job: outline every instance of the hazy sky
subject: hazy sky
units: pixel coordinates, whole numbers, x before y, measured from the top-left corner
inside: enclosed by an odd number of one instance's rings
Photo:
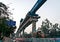
[[[25,18],[26,15],[30,10],[36,2],[38,0],[0,0],[0,2],[2,2],[11,8],[8,9],[14,14],[12,15],[14,19],[17,23],[16,26],[17,24],[17,28],[18,28],[20,21],[21,18]],[[44,3],[46,4],[42,4],[44,5],[35,13],[39,14],[40,17],[41,15],[41,17],[37,23],[37,28],[40,27],[42,20],[43,22],[45,18],[46,20],[46,18],[52,22],[53,23],[59,23],[60,25],[60,0],[48,0]],[[24,31],[28,31],[28,33],[32,30],[32,26],[31,25]],[[13,9],[15,10],[12,10]],[[30,30],[30,31],[29,32],[29,30]]]

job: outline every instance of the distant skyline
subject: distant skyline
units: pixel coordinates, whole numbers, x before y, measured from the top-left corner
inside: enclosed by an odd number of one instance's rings
[[[44,21],[47,17],[48,21],[49,19],[51,23],[52,21],[53,25],[55,23],[59,23],[60,25],[60,0],[48,0],[44,3],[46,4],[43,4],[41,8],[38,8],[40,9],[36,12],[40,17],[41,15],[41,17],[37,23],[37,28],[40,27],[40,26],[43,20]],[[33,7],[37,0],[0,0],[0,2],[4,3],[5,4],[10,7],[9,10],[14,14],[12,15],[14,19],[17,23],[16,26],[17,24],[17,29],[20,23],[20,19],[23,18],[24,19],[26,15],[31,9]],[[27,28],[25,31],[28,31],[28,33],[32,30],[32,26],[31,25],[28,27]],[[13,9],[13,10],[12,11],[12,9]]]

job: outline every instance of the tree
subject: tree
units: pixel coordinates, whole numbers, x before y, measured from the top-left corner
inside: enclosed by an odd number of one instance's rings
[[[49,33],[49,29],[51,25],[52,27],[52,23],[47,19],[44,19],[46,20],[42,22],[41,29],[44,33],[47,37]]]
[[[51,37],[49,38],[55,38],[60,37],[60,28],[58,23],[56,23],[53,25],[47,18],[46,20],[42,22],[41,29],[43,33],[44,31],[44,33],[47,38]]]
[[[51,37],[56,38],[60,37],[60,32],[59,34],[60,31],[58,30],[60,30],[58,26],[59,26],[58,23],[56,23],[52,26],[54,27],[52,28],[50,33]]]
[[[1,2],[0,3],[0,35],[1,33],[0,39],[2,35],[4,38],[4,36],[9,37],[11,32],[12,34],[14,31],[15,28],[16,30],[16,26],[8,26],[8,23],[7,25],[6,21],[10,21],[11,20],[9,16],[10,16],[10,12],[9,14],[8,9],[6,5]],[[13,21],[13,20],[12,19],[12,21]]]

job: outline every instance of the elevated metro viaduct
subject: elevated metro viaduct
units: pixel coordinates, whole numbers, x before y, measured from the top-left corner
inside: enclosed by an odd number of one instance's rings
[[[36,15],[36,11],[48,0],[38,0],[31,10],[28,12],[25,18],[26,19],[21,19],[20,24],[20,25],[17,31],[16,36],[19,37],[19,35],[21,32],[22,30],[23,32],[24,35],[24,29],[30,25],[31,23],[32,25],[32,36],[35,31],[36,33],[36,23],[40,17],[37,13]]]

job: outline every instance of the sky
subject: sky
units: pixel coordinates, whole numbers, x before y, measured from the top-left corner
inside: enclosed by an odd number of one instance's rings
[[[26,15],[32,8],[36,2],[38,0],[0,0],[0,2],[4,3],[5,4],[9,7],[10,12],[14,14],[12,15],[11,19],[13,16],[13,20],[17,21],[16,22],[17,29],[16,30],[18,29],[20,22],[21,18],[23,18],[24,19]],[[44,21],[47,17],[48,21],[49,19],[51,23],[52,21],[53,25],[55,23],[59,23],[60,25],[60,0],[47,0],[39,9],[36,13],[37,14],[42,17],[38,20],[38,21],[36,25],[36,28],[40,27],[43,20]],[[30,32],[32,31],[32,25],[29,26],[24,30],[29,33]]]

